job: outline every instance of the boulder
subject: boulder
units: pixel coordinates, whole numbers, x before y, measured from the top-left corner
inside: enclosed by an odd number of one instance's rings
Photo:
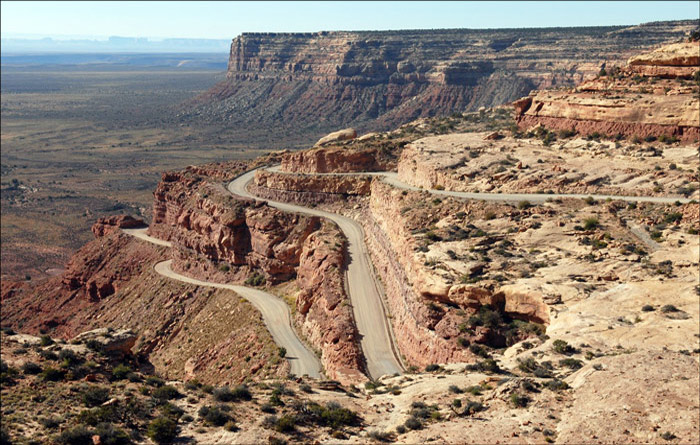
[[[333,142],[343,141],[355,139],[358,136],[355,130],[351,128],[348,128],[334,132],[333,132],[322,138],[314,145],[318,146]]]
[[[138,335],[129,329],[121,329],[115,330],[107,328],[99,328],[94,330],[84,332],[78,335],[71,340],[72,343],[76,342],[85,343],[92,341],[98,342],[101,346],[101,350],[110,355],[130,355]]]

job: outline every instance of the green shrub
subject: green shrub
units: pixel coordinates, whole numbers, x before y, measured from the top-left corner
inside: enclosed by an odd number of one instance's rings
[[[533,206],[531,204],[529,201],[523,200],[518,203],[518,209],[523,210],[527,209]]]
[[[25,362],[22,366],[22,370],[24,374],[33,375],[34,375],[38,374],[42,372],[42,370],[41,366],[35,363],[31,362]]]
[[[510,401],[513,406],[517,408],[525,407],[529,404],[530,400],[529,396],[519,394],[517,393],[512,393],[510,397]]]
[[[660,311],[663,313],[669,313],[680,312],[680,310],[676,307],[673,305],[668,304],[670,305],[665,305],[661,307]]]
[[[480,402],[467,400],[466,403],[465,408],[462,414],[463,415],[472,415],[478,412],[484,411],[486,409],[484,405]]]
[[[102,423],[97,426],[95,433],[100,437],[100,443],[103,445],[125,445],[133,443],[128,435],[128,434],[121,429],[115,427],[111,424],[107,423]]]
[[[177,421],[184,413],[183,409],[169,402],[165,402],[161,401],[159,408],[160,413],[164,416],[171,418]]]
[[[665,432],[661,434],[660,435],[661,438],[667,441],[670,441],[676,438],[676,435],[668,431]]]
[[[450,385],[448,388],[448,390],[452,393],[457,394],[461,394],[465,391],[456,385]]]
[[[499,366],[497,362],[493,359],[488,359],[481,361],[474,364],[467,365],[465,369],[468,371],[475,371],[487,373],[499,373],[502,371]]]
[[[82,423],[92,426],[95,426],[102,423],[119,421],[121,414],[115,405],[110,405],[108,406],[101,406],[94,408],[81,411],[78,415],[78,420]]]
[[[683,214],[679,212],[670,212],[672,213],[667,213],[664,218],[665,223],[674,223],[679,222],[682,220]]]
[[[47,346],[54,344],[54,342],[52,338],[48,335],[42,335],[40,338],[40,346],[44,347]]]
[[[222,426],[232,419],[222,408],[221,406],[202,406],[198,412],[199,416],[204,420],[206,424],[214,426]]]
[[[91,339],[86,342],[86,347],[94,351],[99,353],[103,353],[104,351],[104,347],[103,343],[95,339]]]
[[[95,435],[95,432],[86,428],[84,425],[79,425],[73,428],[64,431],[56,438],[56,442],[60,444],[71,445],[93,445],[92,435]]]
[[[85,405],[89,407],[94,407],[100,405],[109,400],[110,391],[109,388],[102,387],[98,386],[91,386],[83,391],[82,396],[82,400]]]
[[[476,343],[469,345],[469,350],[474,354],[483,358],[491,358],[488,348],[482,345]]]
[[[553,380],[548,381],[543,385],[548,389],[556,392],[557,391],[565,390],[569,388],[569,385],[565,382],[561,380],[557,379],[553,379]]]
[[[242,400],[251,400],[252,396],[249,389],[246,385],[239,385],[231,389],[227,386],[220,387],[213,390],[214,399],[220,402],[230,402]]]
[[[155,389],[152,393],[152,396],[157,399],[164,401],[166,400],[170,400],[182,397],[182,394],[174,387],[170,385],[165,385]]]
[[[423,423],[418,419],[414,417],[410,417],[405,421],[404,426],[407,428],[411,430],[415,430],[422,429],[423,425]]]
[[[51,430],[58,428],[62,422],[61,418],[55,417],[44,417],[46,418],[41,418],[39,419],[39,423],[45,428]]]
[[[593,230],[599,227],[599,221],[596,217],[592,217],[584,220],[583,225],[584,230],[589,231],[589,230]]]
[[[554,351],[560,354],[566,355],[570,355],[576,352],[576,349],[570,345],[565,341],[558,339],[553,341],[552,346]]]
[[[404,434],[407,430],[406,431],[406,426],[402,425],[398,425],[396,428],[397,433],[400,434]]]
[[[159,444],[170,443],[177,437],[177,423],[173,420],[167,417],[158,417],[149,424],[147,430],[147,436],[155,442]]]
[[[151,375],[146,378],[145,383],[150,386],[159,387],[164,385],[165,384],[164,380],[156,376]]]
[[[244,283],[247,285],[252,286],[261,286],[265,284],[266,280],[264,276],[264,275],[257,273],[259,272],[254,272],[253,274],[246,279]]]
[[[282,347],[279,347],[278,350],[278,356],[284,358],[286,356],[287,352],[286,348]]]
[[[275,430],[283,433],[287,433],[295,431],[297,422],[295,417],[291,415],[284,415],[278,419],[275,426]]]
[[[65,371],[50,367],[48,367],[43,370],[41,374],[41,378],[46,381],[62,381],[65,376]]]
[[[467,339],[463,337],[458,337],[457,340],[457,344],[461,347],[466,348],[470,346],[470,341]]]
[[[314,403],[307,404],[305,410],[308,414],[308,420],[318,425],[330,427],[336,429],[345,426],[349,426],[358,425],[360,420],[359,416],[355,412],[343,407],[336,402],[329,402],[324,406]]]
[[[61,349],[58,354],[58,359],[61,360],[64,366],[68,367],[76,365],[81,363],[85,360],[76,354],[73,350],[67,349]]]
[[[112,371],[112,378],[115,380],[122,380],[127,378],[129,374],[133,371],[132,370],[128,365],[123,364],[119,364],[113,368]]]
[[[583,366],[583,362],[580,360],[575,359],[571,358],[567,358],[559,361],[560,366],[565,366],[571,369],[575,370],[579,369]]]
[[[426,366],[425,369],[426,372],[434,372],[440,370],[440,366],[438,364],[434,364],[434,363]]]
[[[375,431],[372,431],[368,432],[368,437],[378,442],[390,442],[392,438],[392,437],[391,433],[387,432],[383,432],[374,430]]]

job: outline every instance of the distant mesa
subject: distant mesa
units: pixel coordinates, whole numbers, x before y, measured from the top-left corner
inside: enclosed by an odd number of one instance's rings
[[[226,79],[184,105],[179,113],[179,120],[222,123],[250,128],[275,128],[284,133],[289,129],[297,134],[310,133],[319,136],[339,128],[353,127],[360,132],[387,130],[419,118],[448,115],[454,112],[475,111],[511,102],[535,89],[570,87],[596,75],[601,66],[613,60],[625,60],[639,52],[684,39],[697,27],[697,20],[650,23],[632,27],[605,27],[477,30],[464,29],[301,33],[244,33],[231,41]]]

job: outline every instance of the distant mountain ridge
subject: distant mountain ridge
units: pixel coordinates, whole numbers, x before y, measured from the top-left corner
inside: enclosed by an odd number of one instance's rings
[[[269,128],[270,132],[292,130],[296,132],[323,133],[329,130],[352,125],[362,130],[379,130],[391,128],[419,117],[442,115],[498,105],[512,101],[536,89],[573,85],[597,73],[602,67],[664,43],[683,40],[693,30],[698,28],[698,20],[647,23],[633,27],[614,26],[577,28],[477,29],[298,33],[244,33],[231,42],[227,79],[187,104],[178,115],[184,120],[224,122],[232,126]]]

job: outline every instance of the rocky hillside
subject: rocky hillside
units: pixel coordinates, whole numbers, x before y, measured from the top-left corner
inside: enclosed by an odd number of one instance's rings
[[[609,67],[601,70],[596,78],[580,84],[574,89],[563,89],[552,91],[536,91],[515,103],[519,127],[525,129],[538,125],[553,130],[565,130],[586,135],[593,134],[645,139],[650,142],[657,138],[690,141],[700,140],[700,111],[697,106],[697,99],[700,88],[700,40],[669,45],[630,58],[625,67]]]
[[[533,89],[572,85],[598,73],[603,65],[664,43],[679,41],[698,25],[694,20],[652,23],[627,28],[619,27],[477,30],[428,30],[373,32],[326,32],[301,34],[245,33],[232,40],[227,79],[196,99],[181,113],[181,117],[227,122],[233,125],[260,126],[273,124],[273,131],[284,131],[318,133],[351,124],[362,130],[391,128],[419,117],[443,115],[502,104],[527,94]]]

